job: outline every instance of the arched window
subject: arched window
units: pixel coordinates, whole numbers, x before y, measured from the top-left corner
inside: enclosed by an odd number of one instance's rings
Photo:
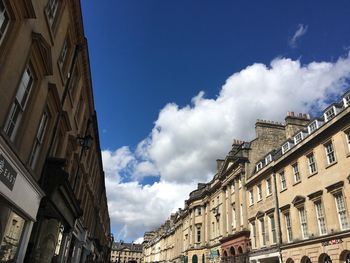
[[[238,249],[238,254],[242,254],[243,252],[243,250],[241,246],[239,246]]]
[[[307,256],[303,256],[301,260],[301,263],[311,263],[311,261],[309,257]]]
[[[294,263],[294,260],[292,258],[288,258],[286,262],[287,263]]]
[[[192,263],[198,263],[198,259],[197,255],[193,255],[192,258]]]
[[[233,256],[236,254],[235,251],[234,247],[232,245],[230,248],[230,255]]]
[[[319,257],[318,262],[321,263],[332,263],[332,261],[329,255],[325,253],[322,253]]]
[[[340,262],[349,263],[350,263],[350,251],[348,250],[344,250],[340,255]]]
[[[205,255],[203,253],[202,258],[202,263],[205,263]]]
[[[223,255],[225,258],[229,255],[227,255],[227,252],[226,249],[223,253]]]

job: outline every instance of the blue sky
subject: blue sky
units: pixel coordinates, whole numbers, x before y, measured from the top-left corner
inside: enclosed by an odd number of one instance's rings
[[[113,233],[118,239],[135,240],[148,230],[158,226],[183,201],[197,182],[209,180],[214,171],[215,159],[224,157],[229,150],[231,140],[238,136],[244,140],[254,137],[253,123],[258,117],[282,120],[286,110],[305,111],[322,109],[330,95],[339,96],[346,86],[349,75],[347,68],[349,58],[350,40],[349,28],[350,20],[350,2],[345,0],[337,1],[276,1],[142,0],[90,1],[84,0],[82,4],[85,32],[88,39],[95,100],[98,115],[101,144],[107,177]],[[286,99],[294,87],[291,83],[301,87],[306,81],[311,79],[310,84]],[[255,102],[249,109],[240,113],[241,119],[234,115],[250,102],[251,97]],[[277,101],[282,102],[278,113],[267,110]],[[138,208],[151,205],[150,212],[143,210],[144,219]],[[131,213],[121,211],[120,206],[127,206]],[[263,96],[270,93],[271,100],[263,100]],[[231,99],[234,106],[222,104]],[[199,133],[202,137],[202,141],[195,143]],[[217,116],[225,116],[226,124],[222,121]],[[302,93],[305,89],[309,90],[308,96]],[[215,124],[221,129],[210,129]],[[160,211],[155,216],[154,207]]]

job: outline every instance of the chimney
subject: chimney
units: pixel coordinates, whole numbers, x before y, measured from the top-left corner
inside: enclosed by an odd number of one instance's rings
[[[305,128],[310,121],[310,114],[300,113],[296,115],[295,116],[294,112],[287,112],[287,116],[285,118],[285,124],[286,138],[290,138],[291,137],[299,130]]]
[[[258,119],[255,124],[256,138],[261,138],[261,139],[266,137],[277,136],[277,133],[283,132],[284,128],[283,124],[278,122],[267,120],[262,120]]]

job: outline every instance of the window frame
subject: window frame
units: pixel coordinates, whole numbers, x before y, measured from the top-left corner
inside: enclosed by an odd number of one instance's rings
[[[311,134],[316,131],[319,127],[319,123],[318,120],[315,120],[311,122],[308,126],[308,130],[309,134]]]
[[[339,191],[333,194],[334,196],[338,218],[339,225],[341,230],[346,230],[350,228],[348,215],[347,213],[345,199],[343,194],[342,191]],[[343,210],[340,210],[338,201],[337,197],[341,197],[342,209]],[[344,222],[342,221],[345,217],[346,222],[345,223],[346,227],[342,226],[344,225]]]
[[[251,189],[248,191],[249,199],[249,204],[251,207],[254,203],[254,194],[253,189]]]
[[[326,235],[327,233],[327,227],[325,215],[323,204],[324,203],[320,200],[316,200],[318,201],[314,202],[315,208],[316,217],[318,225],[319,235]]]
[[[286,188],[287,190],[287,185],[285,173],[286,172],[282,171],[280,173],[279,171],[280,181],[281,187],[281,191],[285,190]]]
[[[268,216],[269,218],[270,223],[271,237],[271,244],[276,244],[277,242],[276,226],[275,217],[274,219],[274,215],[273,213]]]
[[[318,169],[317,168],[317,164],[315,156],[313,152],[310,152],[310,153],[306,155],[308,165],[309,175],[313,175],[317,173]]]
[[[268,196],[272,195],[272,182],[270,177],[268,178],[266,178],[266,196]]]
[[[262,184],[260,183],[258,184],[257,185],[257,201],[261,201],[263,196],[262,193]]]
[[[298,164],[298,162],[295,163],[291,165],[292,167],[293,175],[294,183],[297,183],[301,181],[300,170]]]
[[[301,132],[297,133],[294,137],[294,143],[297,144],[299,143],[304,139],[303,132]],[[296,138],[299,137],[300,136],[300,138]]]
[[[336,111],[335,106],[332,106],[324,112],[324,117],[326,122],[330,121],[332,119],[336,116],[337,112]]]
[[[307,239],[309,237],[308,228],[307,213],[304,206],[303,206],[299,208],[298,209],[299,219],[301,232],[302,236],[303,239]]]
[[[266,245],[266,230],[264,217],[263,217],[258,220],[259,221],[260,239],[261,237],[260,241],[260,245],[261,247],[265,247]]]
[[[0,18],[2,13],[3,15],[3,20],[1,25],[0,23],[0,47],[3,42],[8,31],[11,19],[10,18],[10,14],[8,9],[5,3],[5,1],[1,0],[0,1]],[[3,28],[4,23],[6,23],[5,28]],[[1,12],[1,7],[3,7],[3,9]]]
[[[287,235],[286,234],[288,243],[292,242],[293,240],[293,235],[291,221],[290,215],[289,211],[285,213],[284,214],[285,224]]]
[[[337,160],[334,147],[333,144],[333,143],[330,139],[328,142],[324,143],[324,146],[323,144],[325,151],[327,163],[329,165],[331,165],[337,162]],[[328,146],[331,146],[331,151],[329,151],[330,147],[329,149]]]
[[[28,63],[22,73],[20,81],[17,86],[17,90],[12,102],[10,110],[7,115],[7,118],[3,129],[5,133],[10,139],[13,142],[17,134],[18,129],[21,124],[22,118],[24,114],[31,96],[31,94],[35,84],[35,76],[34,71],[29,63]],[[25,74],[29,72],[28,77],[29,78],[27,83],[24,83]],[[22,85],[25,84],[25,86],[22,91]],[[13,126],[11,129],[11,124]],[[14,118],[16,119],[14,122]]]

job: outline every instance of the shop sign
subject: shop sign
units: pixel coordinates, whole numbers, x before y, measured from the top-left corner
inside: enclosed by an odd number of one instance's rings
[[[209,254],[209,258],[212,259],[219,257],[218,251],[216,250],[210,250]]]
[[[323,244],[321,245],[326,246],[330,245],[339,244],[343,242],[343,240],[341,239],[331,239],[333,240],[329,240],[321,243]]]
[[[12,190],[14,186],[17,174],[13,167],[10,164],[3,156],[4,155],[0,154],[0,181],[5,185],[12,191]]]

